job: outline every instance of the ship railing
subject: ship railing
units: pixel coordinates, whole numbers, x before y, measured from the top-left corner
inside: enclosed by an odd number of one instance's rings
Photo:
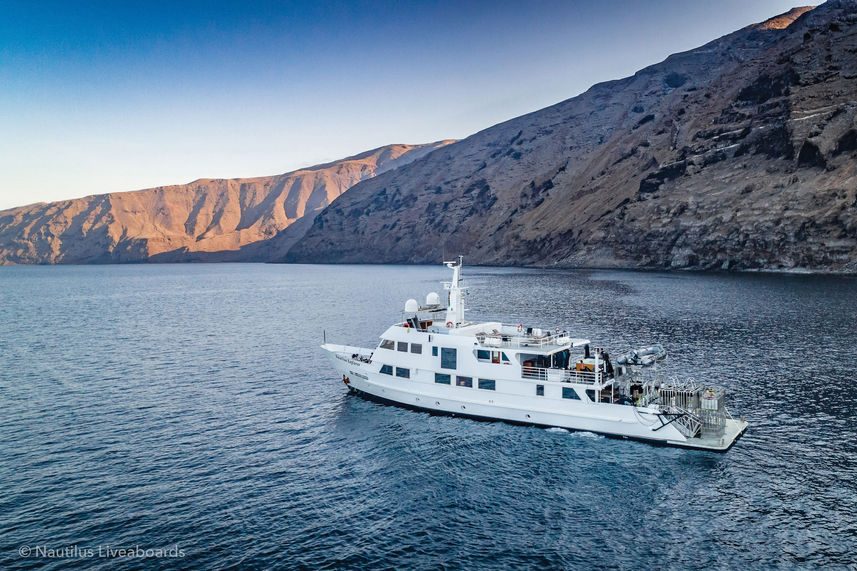
[[[635,403],[636,406],[641,407],[645,407],[654,402],[658,400],[658,396],[657,392],[650,392],[648,393],[644,393],[639,397]]]
[[[557,345],[562,345],[568,343],[571,338],[567,332],[558,333],[546,333],[542,335],[528,335],[518,331],[516,326],[508,325],[503,325],[500,331],[485,333],[478,333],[476,337],[479,344],[486,347],[509,348],[540,348]]]
[[[346,362],[355,361],[359,361],[365,363],[370,363],[371,361],[372,354],[371,352],[367,354],[359,353],[354,353],[349,356],[344,354],[336,353],[334,354],[335,358]]]
[[[529,379],[556,382],[563,382],[594,385],[600,385],[603,380],[603,373],[599,372],[546,368],[530,366],[522,366],[522,378]]]

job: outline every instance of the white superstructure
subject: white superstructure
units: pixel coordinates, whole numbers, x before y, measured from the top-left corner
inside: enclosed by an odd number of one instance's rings
[[[441,295],[429,293],[423,306],[413,299],[406,301],[404,320],[386,329],[377,348],[371,349],[325,343],[322,347],[328,351],[345,384],[354,391],[385,402],[433,412],[518,423],[590,431],[616,437],[638,439],[663,444],[719,451],[726,451],[748,426],[744,419],[734,420],[725,409],[723,389],[712,386],[698,386],[692,382],[666,383],[646,378],[638,369],[662,359],[666,352],[656,346],[633,352],[613,362],[607,352],[591,346],[587,339],[575,338],[568,332],[492,322],[474,323],[466,322],[461,267],[461,257],[455,262],[444,262],[453,272],[452,281],[444,283],[448,298],[441,304]]]

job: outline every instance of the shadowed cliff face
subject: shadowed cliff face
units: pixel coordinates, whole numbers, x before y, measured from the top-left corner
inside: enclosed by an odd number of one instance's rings
[[[815,9],[802,8],[739,31],[691,51],[675,55],[628,78],[597,85],[580,96],[488,129],[397,170],[357,185],[317,217],[311,229],[288,253],[287,261],[376,262],[433,262],[461,252],[473,263],[666,268],[809,269],[857,271],[857,17],[857,0],[832,0]]]
[[[94,196],[48,204],[40,203],[0,212],[0,263],[97,263],[142,261],[239,260],[264,260],[273,253],[281,254],[304,233],[316,214],[356,183],[405,164],[451,142],[443,141],[427,145],[391,145],[339,161],[276,176],[242,179],[200,179],[189,184]]]

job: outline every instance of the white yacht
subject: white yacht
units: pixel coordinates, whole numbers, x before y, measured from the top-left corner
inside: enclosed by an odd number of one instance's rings
[[[456,261],[443,263],[453,271],[452,281],[442,283],[448,293],[444,304],[437,293],[429,293],[423,306],[413,299],[406,300],[402,322],[389,326],[375,349],[325,343],[322,348],[328,351],[345,384],[353,391],[382,402],[437,413],[583,431],[659,444],[726,452],[748,427],[743,418],[736,420],[726,411],[723,388],[691,382],[666,382],[645,371],[667,354],[658,346],[635,351],[613,361],[606,351],[564,331],[541,329],[521,324],[508,325],[497,322],[470,323],[465,319],[464,286],[461,276],[462,257]]]

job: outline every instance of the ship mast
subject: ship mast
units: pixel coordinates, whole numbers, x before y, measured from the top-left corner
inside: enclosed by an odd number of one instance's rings
[[[449,268],[453,270],[453,278],[451,282],[443,282],[444,287],[448,292],[447,317],[446,322],[449,327],[456,327],[464,323],[464,299],[465,291],[460,287],[462,286],[460,272],[463,261],[463,256],[459,256],[457,261],[445,261],[444,264]]]

